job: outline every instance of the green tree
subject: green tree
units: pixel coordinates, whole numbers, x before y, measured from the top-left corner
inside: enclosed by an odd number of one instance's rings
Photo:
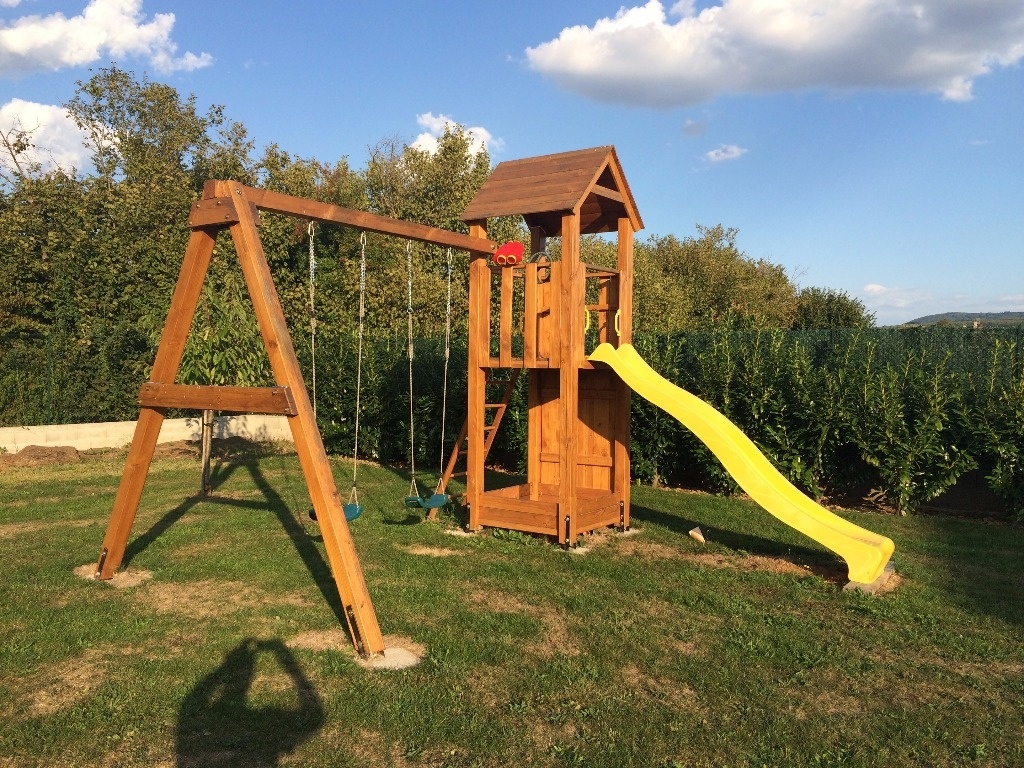
[[[736,247],[738,230],[721,226],[705,227],[698,225],[698,237],[680,240],[673,235],[652,237],[637,244],[635,251],[635,324],[637,329],[667,332],[705,328],[723,322],[727,316],[743,325],[758,328],[788,328],[796,309],[796,288],[782,267],[762,259],[752,259]]]
[[[792,325],[792,329],[862,328],[873,327],[875,323],[875,314],[867,310],[862,301],[849,295],[846,291],[827,288],[810,287],[799,290],[795,314]]]
[[[461,126],[444,130],[435,152],[428,152],[387,138],[372,149],[363,175],[369,211],[383,215],[465,233],[467,228],[459,217],[491,172],[489,157],[485,149],[474,152],[474,140]],[[368,326],[383,335],[400,335],[406,327],[406,304],[405,289],[407,281],[406,244],[393,238],[374,238],[371,269],[367,281]],[[444,248],[413,244],[413,311],[416,334],[433,335],[443,332],[447,257]],[[453,257],[452,304],[457,332],[465,332],[468,309],[468,260],[465,252],[455,251]],[[520,218],[491,220],[488,235],[493,240],[525,239],[525,231]]]

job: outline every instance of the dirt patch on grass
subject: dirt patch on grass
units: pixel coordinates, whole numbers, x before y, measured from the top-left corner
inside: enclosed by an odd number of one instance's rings
[[[0,524],[0,539],[11,538],[21,535],[33,533],[59,527],[73,527],[78,528],[93,525],[96,521],[84,520],[78,520],[74,521],[52,521],[44,522],[30,521],[15,523]]]
[[[613,527],[608,527],[585,532],[579,539],[576,547],[573,547],[570,551],[577,554],[585,554],[591,551],[620,541],[626,538],[632,537],[640,533],[640,529],[636,528],[621,531]]]
[[[616,548],[617,554],[655,560],[678,559],[684,557],[685,553],[678,548],[654,542],[630,539],[619,542]]]
[[[899,574],[894,572],[889,575],[888,579],[877,588],[873,594],[876,596],[895,591],[903,585],[904,581],[903,577]]]
[[[407,545],[409,546],[395,545],[399,549],[413,555],[425,556],[438,558],[464,555],[464,552],[448,548],[419,545]]]
[[[70,446],[40,446],[30,445],[13,454],[0,454],[0,468],[13,467],[36,467],[57,464],[70,464],[82,462],[82,457],[78,450]]]
[[[161,583],[153,584],[136,593],[139,602],[145,607],[158,613],[170,613],[183,614],[193,618],[211,618],[230,614],[248,608],[265,605],[288,605],[305,606],[309,604],[307,599],[301,595],[282,596],[272,595],[242,582],[230,581],[203,580],[189,583]]]
[[[34,676],[28,682],[32,692],[28,694],[29,703],[28,709],[32,716],[47,716],[85,700],[105,679],[107,662],[102,653],[95,649],[89,649],[80,656],[70,659]]]
[[[674,709],[682,709],[695,716],[700,715],[704,710],[699,704],[697,694],[689,687],[676,681],[660,676],[649,674],[633,664],[628,664],[622,668],[620,674],[626,686],[635,690],[641,691],[653,698],[664,703]]]
[[[191,458],[196,459],[200,457],[200,443],[183,440],[157,444],[154,450],[153,459],[184,458]]]
[[[564,618],[554,607],[537,604],[530,604],[513,595],[495,590],[484,591],[480,590],[469,596],[470,603],[493,612],[520,614],[528,616],[538,621],[544,627],[542,640],[524,644],[524,652],[544,658],[549,658],[557,654],[572,656],[578,656],[580,651]]]
[[[324,630],[311,630],[303,632],[286,641],[286,646],[293,649],[320,651],[334,650],[346,652],[354,650],[352,642],[347,632],[341,627]],[[402,648],[422,658],[426,653],[426,646],[408,637],[400,635],[384,635],[385,648]]]
[[[286,641],[285,645],[289,648],[314,651],[319,652],[329,650],[343,651],[352,648],[352,643],[346,631],[340,627],[327,630],[311,630],[305,631]]]
[[[405,756],[405,748],[398,743],[389,741],[382,733],[363,728],[359,730],[353,737],[348,737],[348,733],[336,735],[336,740],[343,744],[352,757],[351,765],[365,766],[365,768],[407,768],[413,764]]]
[[[112,578],[103,582],[116,589],[127,589],[138,586],[152,578],[152,573],[146,570],[133,568],[119,571],[114,574]],[[73,573],[77,576],[89,580],[95,580],[96,563],[88,563],[74,569]]]
[[[793,576],[802,576],[815,575],[831,583],[842,586],[848,581],[846,572],[839,565],[811,564],[800,564],[783,557],[773,557],[758,555],[727,555],[719,553],[686,553],[685,559],[709,567],[749,571],[767,572]]]
[[[225,438],[214,438],[211,443],[211,458],[217,460],[294,453],[294,446],[288,443],[283,444],[258,442],[237,436]],[[158,444],[154,451],[154,459],[177,458],[190,458],[197,459],[201,457],[201,441],[180,440]]]

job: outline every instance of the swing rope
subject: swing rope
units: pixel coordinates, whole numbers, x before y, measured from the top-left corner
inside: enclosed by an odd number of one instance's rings
[[[447,288],[444,360],[443,388],[442,393],[442,409],[439,466],[442,470],[436,487],[435,494],[441,494],[444,480],[445,444],[445,428],[447,404],[448,378],[450,351],[452,296],[452,249],[447,248],[446,269]]]
[[[406,247],[408,279],[407,283],[409,387],[410,471],[411,476],[409,494],[404,501],[407,507],[431,510],[430,516],[436,510],[449,502],[449,497],[440,490],[440,481],[436,492],[428,497],[421,496],[419,489],[415,466],[414,387],[413,365],[414,355],[413,328],[413,300],[412,296],[413,274],[411,242],[407,241]],[[450,272],[449,269],[448,328],[446,335],[445,388],[442,410],[442,438],[441,459],[443,468],[444,452],[444,420],[446,411],[447,389],[447,368],[448,348],[450,344]],[[449,250],[449,268],[451,258]]]
[[[359,505],[357,486],[358,456],[359,426],[361,403],[361,374],[363,351],[365,308],[366,262],[366,235],[364,231],[360,236],[359,298],[358,323],[358,339],[356,397],[354,426],[355,430],[352,469],[352,484],[349,499],[349,504]]]
[[[312,403],[315,420],[317,412],[316,377],[316,330],[317,322],[316,318],[315,297],[316,262],[314,238],[315,227],[314,222],[310,221],[307,228],[309,243],[309,292],[311,364],[312,372],[311,377]]]
[[[409,430],[411,478],[409,492],[409,496],[420,496],[416,475],[415,458],[414,398],[413,379],[413,364],[414,354],[413,331],[413,275],[412,246],[411,241],[406,241],[407,269],[407,305],[408,349],[409,408]]]

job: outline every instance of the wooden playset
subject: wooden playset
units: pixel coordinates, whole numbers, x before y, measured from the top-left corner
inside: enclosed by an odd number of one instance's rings
[[[608,525],[629,526],[629,390],[613,372],[588,362],[586,344],[589,329],[598,342],[629,343],[631,336],[633,234],[643,226],[613,147],[604,147],[500,163],[462,214],[472,236],[486,237],[488,218],[521,214],[531,232],[530,258],[520,262],[517,254],[498,267],[479,254],[469,264],[468,421],[445,470],[445,481],[454,474],[460,453],[465,452],[469,529],[491,526],[553,536],[566,546],[574,543],[580,533]],[[528,455],[526,484],[489,491],[485,486],[484,462],[518,376],[525,370],[528,376]],[[580,260],[580,236],[595,233],[614,233],[617,237],[617,268],[593,266]],[[547,238],[560,237],[561,255],[556,262],[543,257]]]
[[[499,164],[464,213],[470,232],[466,235],[222,181],[209,181],[189,217],[191,233],[152,372],[139,394],[140,414],[96,568],[96,578],[110,579],[122,562],[164,416],[169,408],[281,414],[288,420],[354,645],[363,656],[383,653],[384,643],[258,232],[260,209],[468,251],[470,280],[468,417],[435,495],[442,494],[464,455],[470,529],[492,526],[546,534],[570,545],[580,533],[607,525],[629,525],[629,390],[611,371],[589,364],[584,344],[589,330],[601,342],[628,343],[631,331],[633,233],[642,226],[613,147],[604,147]],[[174,383],[218,233],[227,229],[232,237],[275,378],[275,387],[186,386]],[[484,462],[520,372],[529,376],[529,450],[527,483],[517,487],[487,490],[484,479]],[[531,232],[530,254],[542,254],[548,237],[561,239],[561,259],[523,258],[523,249],[499,246],[486,238],[488,217],[522,214]],[[588,265],[580,260],[580,236],[589,233],[616,233],[619,259],[615,269]]]

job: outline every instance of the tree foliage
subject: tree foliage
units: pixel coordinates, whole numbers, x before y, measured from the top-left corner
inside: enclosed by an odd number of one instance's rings
[[[796,311],[796,288],[782,267],[762,259],[751,259],[736,246],[738,230],[721,226],[705,227],[698,225],[698,236],[680,240],[675,235],[653,236],[638,244],[635,250],[635,325],[638,330],[669,332],[711,327],[730,319],[754,328],[783,328],[789,326]]]
[[[187,213],[208,179],[222,178],[455,231],[467,231],[459,216],[490,173],[490,159],[462,128],[447,129],[432,153],[389,138],[372,147],[363,168],[353,167],[345,157],[332,162],[294,156],[274,143],[257,152],[243,124],[227,120],[223,106],[200,108],[194,96],[183,97],[176,89],[111,65],[80,84],[66,108],[86,135],[93,168],[84,174],[47,169],[27,159],[33,149],[32,129],[16,126],[0,137],[0,339],[35,344],[54,338],[87,352],[107,337],[133,340],[116,346],[140,357],[123,361],[123,369],[143,378],[164,321],[188,238]],[[697,237],[653,236],[637,244],[635,302],[638,328],[665,331],[709,327],[726,321],[750,327],[788,327],[798,310],[797,291],[780,266],[746,256],[736,245],[738,231],[720,226],[698,228]],[[261,217],[261,239],[301,362],[310,365],[314,322],[323,339],[352,337],[357,321],[360,232],[267,213]],[[183,378],[195,382],[252,383],[268,378],[266,359],[230,237],[224,232],[218,240],[184,359]],[[407,248],[412,250],[414,334],[426,337],[444,332],[448,251],[378,235],[367,237],[366,333],[384,340],[404,336],[407,324]],[[452,253],[452,314],[457,337],[465,332],[468,314],[466,253]],[[585,259],[612,266],[616,251],[606,238],[588,236],[581,245]],[[489,221],[489,236],[498,242],[529,237],[521,218]],[[560,242],[554,238],[548,251],[557,259]]]
[[[875,314],[867,310],[863,302],[844,291],[829,288],[807,287],[800,290],[797,296],[797,302],[792,328],[798,330],[836,328],[860,328],[873,327],[875,322]]]

